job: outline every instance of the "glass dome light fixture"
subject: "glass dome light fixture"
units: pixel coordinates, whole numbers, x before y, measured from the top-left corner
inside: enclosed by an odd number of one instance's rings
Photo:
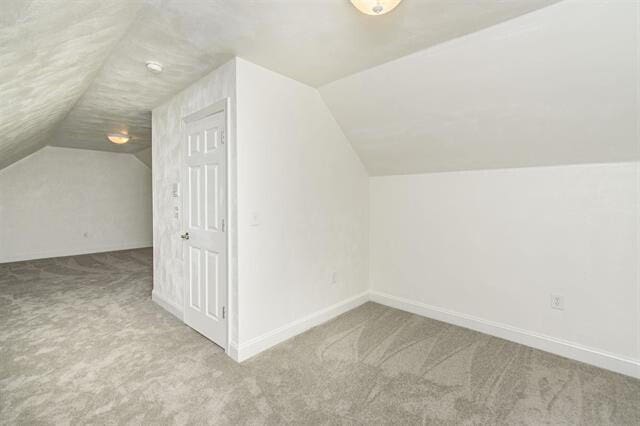
[[[357,8],[361,12],[368,15],[374,15],[374,16],[386,14],[395,8],[403,0],[350,0],[353,6]]]
[[[113,133],[112,134],[108,134],[107,137],[112,143],[119,144],[125,144],[130,141],[130,136],[125,134]]]

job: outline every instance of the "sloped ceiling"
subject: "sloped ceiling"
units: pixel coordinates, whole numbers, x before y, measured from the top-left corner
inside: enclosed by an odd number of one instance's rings
[[[407,174],[428,172],[602,162],[631,161],[640,159],[639,118],[639,94],[640,84],[639,53],[640,3],[634,0],[590,1],[565,1],[466,36],[335,81],[320,88],[320,92],[371,175]]]
[[[51,141],[51,145],[134,153],[150,146],[151,140],[151,108],[232,56],[223,54],[208,54],[196,48],[185,39],[170,12],[145,3],[141,9],[126,36],[122,38],[89,87],[58,127]],[[126,145],[117,145],[106,142],[105,135],[112,132],[129,134],[133,138]],[[161,75],[151,74],[144,65],[147,60],[161,61],[165,68]]]
[[[131,16],[136,14],[139,4],[129,0],[91,1],[78,1],[66,2],[63,8],[58,2],[45,1],[2,0],[0,15],[0,169],[39,149],[50,141],[52,133],[93,81],[103,62],[130,26]]]
[[[490,26],[553,3],[558,0],[485,0],[463,1],[439,0],[405,0],[391,13],[375,18],[358,13],[346,0],[273,1],[247,0],[3,0],[0,21],[0,169],[47,144],[62,146],[135,153],[148,149],[150,142],[150,110],[171,95],[236,55],[311,85],[318,86],[370,67]],[[128,132],[133,140],[127,145],[112,145],[105,139],[106,134],[113,131]],[[166,67],[161,75],[150,75],[143,66],[146,60],[156,60]]]

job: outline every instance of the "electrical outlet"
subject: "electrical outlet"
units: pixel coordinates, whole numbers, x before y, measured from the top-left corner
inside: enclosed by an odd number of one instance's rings
[[[551,308],[554,309],[560,310],[564,310],[564,297],[560,295],[555,294],[551,294]]]
[[[334,271],[331,276],[331,283],[333,284],[337,284],[337,272]]]

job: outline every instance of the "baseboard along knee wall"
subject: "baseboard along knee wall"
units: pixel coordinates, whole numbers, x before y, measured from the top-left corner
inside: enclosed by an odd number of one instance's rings
[[[640,378],[640,360],[636,360],[609,353],[572,342],[522,329],[505,324],[491,321],[476,317],[410,300],[375,291],[369,291],[369,300],[387,306],[429,318],[441,321],[514,342],[550,353],[636,378]]]
[[[455,325],[514,342],[560,356],[640,379],[640,361],[609,353],[572,342],[472,316],[429,305],[376,291],[366,291],[352,297],[282,326],[243,343],[231,341],[227,353],[235,361],[242,362],[274,346],[353,309],[369,301],[425,317]],[[154,291],[152,297],[153,301],[182,321],[182,309]]]

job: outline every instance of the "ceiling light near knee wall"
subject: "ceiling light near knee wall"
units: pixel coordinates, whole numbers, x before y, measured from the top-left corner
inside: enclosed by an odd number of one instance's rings
[[[130,135],[116,133],[112,133],[107,135],[108,139],[113,143],[118,144],[123,144],[127,143],[130,139]]]

